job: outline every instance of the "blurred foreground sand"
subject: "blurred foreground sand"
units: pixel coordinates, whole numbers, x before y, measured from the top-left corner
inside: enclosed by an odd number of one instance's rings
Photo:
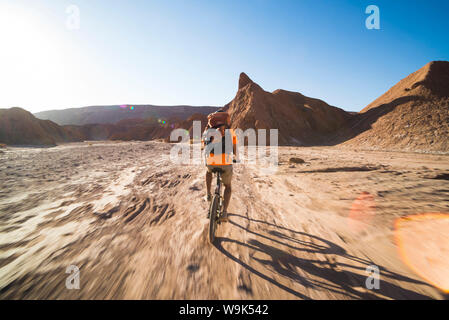
[[[169,158],[171,144],[155,142],[136,142],[126,143],[98,142],[93,144],[75,143],[47,149],[7,148],[0,156],[0,299],[231,299],[407,299],[446,298],[422,275],[418,276],[399,253],[394,227],[399,217],[432,212],[449,213],[449,155],[444,155],[367,151],[320,147],[308,148],[280,147],[279,168],[275,174],[267,175],[257,166],[241,164],[234,167],[230,222],[219,227],[217,246],[208,244],[204,176],[204,167],[196,165],[174,165]],[[428,228],[411,229],[403,236],[419,243],[419,255],[410,257],[409,265],[415,263],[422,269],[438,267],[440,280],[449,278],[449,258],[447,242],[448,224],[433,224]],[[80,268],[80,290],[68,290],[65,285],[69,264]],[[368,290],[365,286],[369,264],[380,268],[380,289]],[[289,157],[301,157],[306,163],[290,165]]]

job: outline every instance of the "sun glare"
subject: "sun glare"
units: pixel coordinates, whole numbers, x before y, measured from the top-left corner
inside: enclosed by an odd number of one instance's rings
[[[2,107],[20,106],[25,108],[34,101],[45,99],[49,100],[63,90],[61,80],[64,76],[64,49],[59,35],[52,28],[51,24],[45,21],[45,16],[23,6],[8,4],[2,4],[0,12],[0,34],[2,41],[2,50],[0,50],[0,69],[2,73],[0,80],[0,86],[2,90]],[[50,90],[54,94],[49,94]]]
[[[449,243],[448,239],[449,231],[449,214],[437,213],[427,213],[408,216],[397,219],[395,223],[395,237],[401,259],[417,274],[430,283],[444,291],[445,293],[449,293]]]

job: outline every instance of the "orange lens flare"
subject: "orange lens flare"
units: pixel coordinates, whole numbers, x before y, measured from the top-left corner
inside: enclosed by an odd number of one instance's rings
[[[449,214],[441,213],[425,213],[400,218],[395,221],[395,239],[402,261],[418,275],[429,283],[447,293],[449,293]]]
[[[347,221],[349,227],[353,232],[358,233],[364,231],[368,227],[375,215],[376,205],[375,206],[374,196],[367,192],[362,192],[359,197],[355,199],[351,207],[349,215]]]

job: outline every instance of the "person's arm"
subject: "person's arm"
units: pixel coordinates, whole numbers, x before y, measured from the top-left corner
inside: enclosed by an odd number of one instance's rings
[[[237,149],[237,144],[233,144],[233,150],[234,156],[236,161],[238,162],[240,161]]]
[[[237,143],[238,143],[237,138],[234,132],[233,133],[233,149],[234,157],[237,163],[238,162],[240,161],[238,152]]]
[[[202,144],[201,145],[203,150],[206,144],[206,139],[208,127],[207,125],[206,128],[204,130],[202,134],[202,138],[201,140]]]

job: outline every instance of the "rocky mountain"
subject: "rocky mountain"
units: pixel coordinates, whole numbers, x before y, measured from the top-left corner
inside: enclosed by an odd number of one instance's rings
[[[338,142],[344,142],[344,145],[379,149],[413,151],[449,151],[449,61],[433,61],[403,79],[381,96],[366,107],[352,118],[347,128],[342,131]]]
[[[36,118],[29,112],[23,109],[15,107],[16,108],[4,109],[0,109],[0,143],[11,145],[54,145],[63,142],[68,142],[79,141],[76,137],[62,127],[49,120],[41,120]]]
[[[206,115],[217,110],[217,107],[169,106],[141,105],[115,105],[113,106],[93,106],[78,108],[73,108],[61,110],[53,110],[40,112],[33,114],[40,119],[48,119],[60,125],[75,125],[116,123],[119,121],[127,119],[145,119],[149,118],[164,119],[175,118],[186,119],[196,113],[202,114]]]
[[[240,73],[239,84],[237,93],[234,99],[224,107],[230,113],[231,119],[232,127],[244,130],[251,128],[258,129],[279,129],[279,144],[284,145],[309,145],[323,143],[326,136],[344,126],[350,117],[350,114],[339,108],[331,106],[321,100],[305,96],[300,93],[278,89],[273,92],[264,91],[261,87],[250,79],[245,73]],[[267,131],[267,138],[269,134]]]

